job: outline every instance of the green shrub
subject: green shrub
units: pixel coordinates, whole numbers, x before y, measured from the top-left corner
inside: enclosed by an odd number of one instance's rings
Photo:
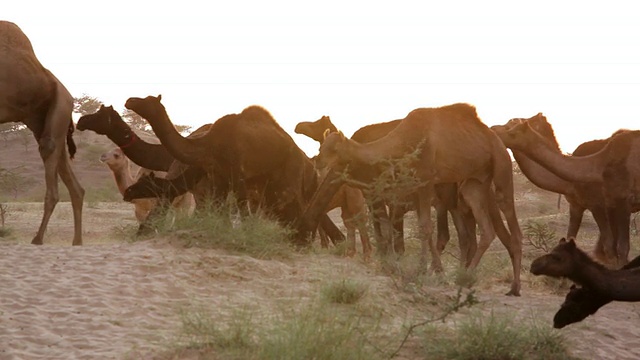
[[[458,359],[462,360],[489,359],[502,359],[506,360],[529,359],[567,359],[568,356],[564,337],[557,331],[546,326],[541,326],[520,320],[516,320],[513,316],[491,312],[488,316],[477,313],[458,321],[453,328],[432,327],[425,333],[424,342],[425,358],[432,359]]]
[[[226,323],[211,312],[200,310],[181,312],[182,329],[174,352],[177,356],[186,349],[199,349],[202,358],[241,359],[258,359],[262,360],[277,359],[350,359],[375,359],[375,353],[366,340],[366,336],[376,331],[373,324],[366,325],[356,319],[337,315],[331,308],[312,306],[303,310],[288,310],[260,321],[245,312],[234,314],[232,319]]]
[[[343,304],[354,304],[360,300],[367,292],[367,286],[352,280],[343,279],[343,280],[328,284],[321,289],[322,298],[330,303]]]
[[[167,235],[172,234],[186,241],[188,246],[214,248],[222,249],[236,253],[246,254],[259,259],[289,258],[294,253],[291,240],[292,230],[284,226],[262,214],[251,214],[240,217],[226,205],[218,207],[210,207],[205,211],[199,211],[188,217],[176,216],[171,209],[166,216],[160,216],[152,224],[159,234]]]

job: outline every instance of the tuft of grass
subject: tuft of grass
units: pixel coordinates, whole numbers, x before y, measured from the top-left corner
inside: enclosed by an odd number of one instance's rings
[[[178,343],[173,351],[176,356],[189,350],[198,350],[201,358],[248,359],[268,360],[273,359],[354,359],[376,359],[375,352],[368,343],[366,337],[377,331],[377,325],[365,324],[356,318],[339,316],[330,308],[319,306],[313,306],[300,310],[288,310],[267,319],[258,320],[253,316],[245,312],[234,314],[231,320],[226,323],[212,312],[201,309],[181,312],[182,328]]]
[[[455,274],[455,279],[454,284],[460,287],[471,288],[478,283],[478,277],[477,273],[475,269],[468,269],[463,267],[459,267]]]
[[[239,355],[247,353],[251,351],[255,345],[253,339],[254,335],[254,327],[251,320],[251,316],[245,312],[237,312],[228,324],[216,320],[216,316],[203,308],[188,311],[184,310],[180,311],[180,316],[182,323],[182,329],[179,342],[182,348],[202,350],[212,350],[224,352],[229,355],[234,354]]]
[[[324,286],[321,290],[322,298],[329,303],[342,304],[349,304],[349,305],[357,303],[366,293],[368,289],[365,285],[352,280],[344,279],[343,280],[330,283]]]
[[[286,259],[292,257],[293,249],[291,238],[293,231],[261,213],[251,214],[240,217],[226,205],[216,207],[208,207],[206,211],[199,211],[188,217],[176,216],[171,209],[165,216],[159,216],[152,222],[152,226],[159,235],[174,235],[186,241],[188,246],[208,248],[217,248],[240,254],[246,254],[259,259]]]
[[[489,315],[473,314],[457,323],[453,328],[432,327],[426,332],[423,341],[423,346],[425,358],[470,360],[481,359],[530,360],[565,359],[569,358],[565,338],[557,331],[545,326],[539,326],[534,323],[517,320],[512,315],[491,313]]]
[[[360,321],[360,317],[346,317],[337,315],[334,309],[327,307],[313,307],[300,311],[296,311],[276,321],[261,340],[254,355],[254,359],[290,359],[347,360],[372,359],[379,358],[379,354],[375,352],[367,338],[373,336],[377,332],[376,325]]]
[[[1,228],[0,226],[0,238],[8,238],[13,233],[13,229],[9,227],[2,226]]]

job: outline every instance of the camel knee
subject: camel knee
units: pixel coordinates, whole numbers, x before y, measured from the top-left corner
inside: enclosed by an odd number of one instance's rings
[[[43,161],[47,159],[53,154],[56,149],[56,143],[54,139],[50,137],[47,137],[49,136],[41,138],[38,142],[38,149],[41,157]]]

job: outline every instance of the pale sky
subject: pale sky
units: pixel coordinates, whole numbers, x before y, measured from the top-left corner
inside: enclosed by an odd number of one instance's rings
[[[475,105],[481,119],[488,125],[501,124],[515,117],[529,117],[541,112],[548,117],[564,152],[571,152],[581,142],[606,137],[619,128],[640,129],[640,17],[633,1],[400,1],[189,1],[38,1],[24,0],[3,5],[0,19],[16,22],[31,40],[41,62],[55,74],[76,97],[86,93],[121,111],[127,98],[163,94],[163,103],[174,123],[197,127],[254,104],[264,106],[307,154],[316,155],[318,146],[314,141],[292,132],[297,122],[316,120],[326,114],[348,136],[364,125],[401,118],[417,107],[436,107],[462,101]]]

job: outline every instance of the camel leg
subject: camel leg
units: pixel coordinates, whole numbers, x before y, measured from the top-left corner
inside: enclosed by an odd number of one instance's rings
[[[450,239],[450,236],[448,222],[448,213],[446,209],[441,203],[436,206],[436,213],[437,247],[439,254],[440,252],[441,255]]]
[[[406,206],[402,205],[394,205],[390,207],[390,214],[392,230],[393,230],[392,235],[393,249],[396,255],[400,255],[404,254],[405,250],[404,237],[404,215],[407,211]]]
[[[317,232],[320,238],[321,248],[328,248],[329,239],[328,238],[324,230],[320,227],[318,227],[317,230]]]
[[[343,216],[343,222],[345,226],[347,234],[346,238],[347,240],[346,252],[346,256],[351,257],[355,256],[356,252],[356,241],[355,237],[356,229],[354,224],[351,218],[345,219]]]
[[[58,170],[59,175],[69,192],[73,211],[74,223],[74,236],[72,245],[82,245],[82,218],[83,200],[85,192],[72,170],[70,162],[66,157],[67,153],[63,150],[61,154],[61,159],[59,163]]]
[[[376,201],[371,204],[371,212],[374,223],[375,235],[379,253],[386,256],[389,252],[389,246],[392,241],[392,236],[393,232],[391,223],[384,202],[380,201]]]
[[[439,252],[438,253],[437,245],[432,236],[433,226],[431,219],[431,209],[434,193],[433,186],[428,185],[418,189],[418,200],[419,198],[418,214],[419,222],[421,230],[421,252],[420,254],[421,262],[426,264],[427,252],[430,252],[432,257],[431,268],[434,272],[442,272],[443,270]]]
[[[477,250],[477,242],[475,238],[475,230],[476,224],[473,215],[470,210],[465,213],[460,209],[451,209],[450,212],[458,237],[460,252],[460,262],[462,266],[467,267],[469,266]]]
[[[585,208],[570,203],[569,213],[570,217],[569,220],[569,224],[567,232],[567,239],[572,238],[576,238],[582,221]],[[593,214],[593,209],[592,212]]]
[[[507,249],[512,263],[514,277],[512,283],[510,291],[505,295],[514,296],[520,296],[521,281],[520,280],[520,272],[522,261],[522,240],[523,236],[517,219],[513,194],[513,185],[511,182],[510,190],[506,190],[496,185],[495,194],[490,192],[492,205],[497,203],[505,217],[509,230],[507,234],[506,229],[502,232],[502,220],[500,220],[501,227],[496,227],[496,231],[500,240]],[[491,217],[500,219],[499,212]]]
[[[617,247],[617,253],[618,265],[625,265],[628,261],[628,256],[630,249],[630,211],[626,199],[616,199],[614,206],[609,208],[608,211],[609,219],[611,227]]]
[[[371,258],[372,248],[370,242],[368,230],[364,214],[360,214],[356,220],[359,234],[363,250],[364,261],[367,261]]]
[[[599,229],[599,236],[594,251],[594,256],[599,260],[605,263],[617,262],[617,248],[612,231],[611,225],[605,208],[599,206],[591,209],[592,214]],[[571,238],[572,236],[568,234],[567,238]]]
[[[44,203],[44,210],[42,219],[37,233],[31,243],[37,245],[42,245],[45,232],[52,213],[59,200],[58,183],[58,169],[61,153],[64,153],[63,148],[60,143],[56,144],[52,138],[46,136],[40,139],[39,144],[40,154],[44,164],[46,189]]]
[[[471,263],[469,264],[469,268],[473,269],[477,267],[483,255],[489,247],[495,236],[495,232],[486,207],[487,202],[488,202],[487,191],[481,183],[470,178],[460,185],[460,191],[466,203],[470,207],[474,217],[477,222],[480,229],[481,235],[480,241]]]

